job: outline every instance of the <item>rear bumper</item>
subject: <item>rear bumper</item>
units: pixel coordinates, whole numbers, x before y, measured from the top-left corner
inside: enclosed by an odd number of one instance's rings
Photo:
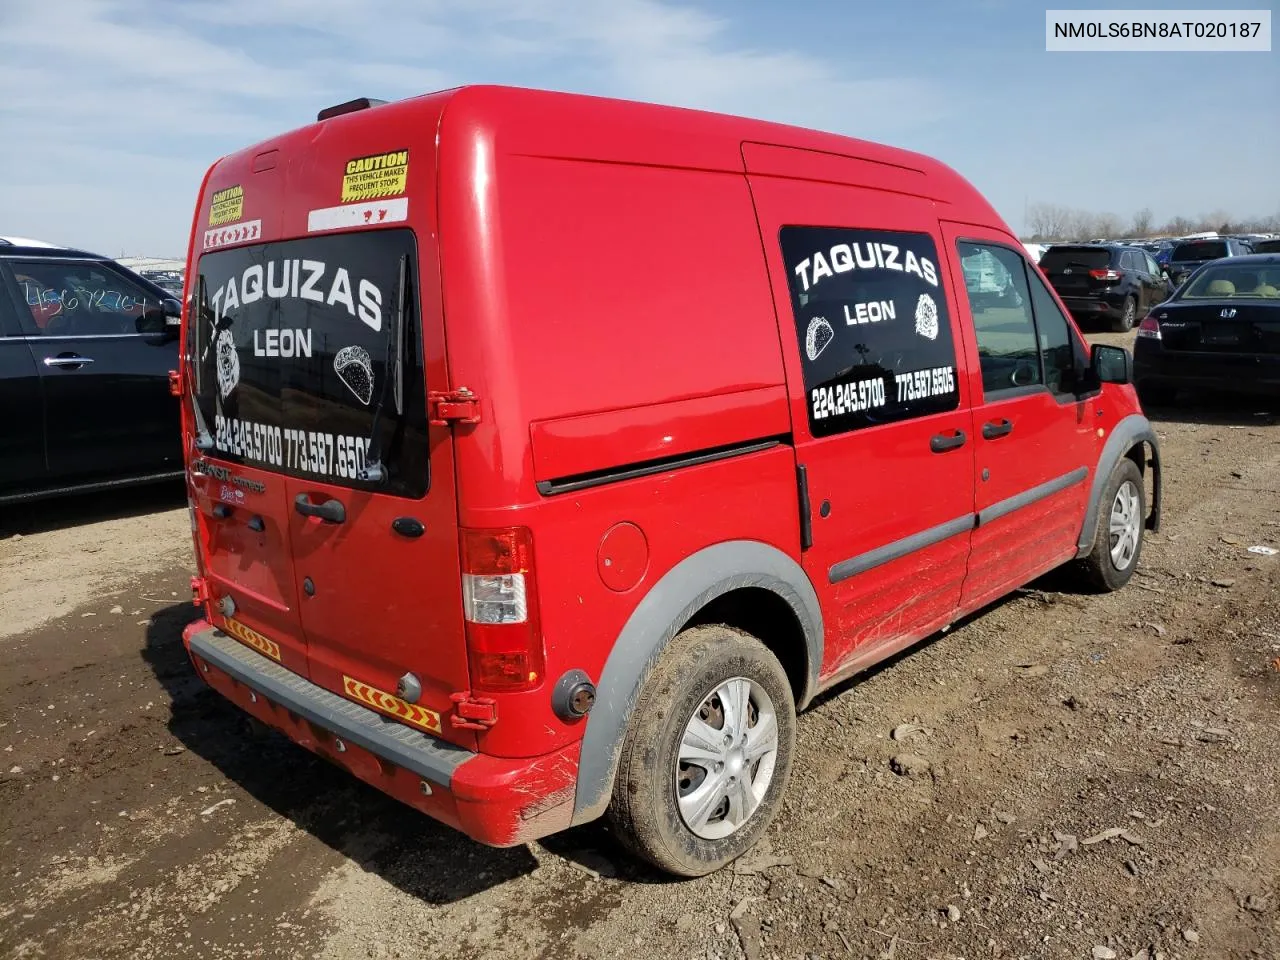
[[[1097,317],[1118,318],[1123,315],[1123,306],[1124,296],[1119,294],[1107,294],[1096,297],[1061,296],[1063,303],[1074,316],[1085,318]]]
[[[337,695],[288,670],[201,619],[184,629],[183,639],[196,670],[210,686],[252,716],[380,790],[490,846],[513,846],[569,827],[572,818],[580,744],[534,758],[506,759],[473,752],[426,735]]]
[[[1198,387],[1269,396],[1280,396],[1280,356],[1264,356],[1241,354],[1228,354],[1193,351],[1182,352],[1165,350],[1160,345],[1140,339],[1134,345],[1134,379],[1139,384]]]

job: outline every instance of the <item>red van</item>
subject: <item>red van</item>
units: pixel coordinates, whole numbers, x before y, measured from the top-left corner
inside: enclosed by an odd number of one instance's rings
[[[1011,231],[966,180],[928,157],[844,137],[682,109],[510,88],[470,87],[389,104],[359,100],[323,112],[315,123],[219,160],[206,174],[193,222],[180,374],[198,573],[192,588],[205,615],[184,633],[193,664],[208,683],[248,713],[391,795],[489,845],[514,845],[609,813],[624,842],[674,874],[703,875],[745,852],[776,814],[792,765],[797,713],[820,691],[1069,561],[1101,590],[1125,584],[1159,515],[1159,449],[1132,389],[1129,353],[1086,343]]]

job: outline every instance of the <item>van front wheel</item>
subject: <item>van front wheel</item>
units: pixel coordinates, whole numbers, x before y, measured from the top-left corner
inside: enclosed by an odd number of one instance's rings
[[[763,834],[779,809],[789,775],[795,743],[795,707],[789,680],[775,656],[756,638],[724,626],[703,626],[685,630],[671,641],[637,700],[619,762],[609,814],[618,837],[637,854],[662,869],[680,876],[700,876],[714,871],[746,852]]]
[[[1079,562],[1079,568],[1086,582],[1095,589],[1104,592],[1114,591],[1125,585],[1132,576],[1141,556],[1146,504],[1142,474],[1133,460],[1122,456],[1105,487],[1101,499],[1094,545],[1089,555]]]

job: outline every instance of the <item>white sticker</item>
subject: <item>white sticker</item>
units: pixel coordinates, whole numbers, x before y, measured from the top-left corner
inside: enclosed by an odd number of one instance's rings
[[[364,226],[374,226],[387,223],[405,221],[407,217],[408,197],[400,197],[376,202],[356,203],[312,210],[308,214],[308,232],[318,232]]]
[[[834,332],[829,322],[823,317],[815,317],[809,321],[806,336],[806,356],[811,361],[815,361],[834,338]]]
[[[938,311],[936,303],[929,294],[921,294],[916,307],[915,316],[915,328],[917,333],[931,340],[936,340],[939,332]]]
[[[207,250],[260,239],[261,235],[261,221],[257,219],[238,224],[206,230],[204,234],[204,249]]]
[[[362,346],[350,345],[340,349],[334,357],[334,369],[339,378],[357,398],[366,406],[370,404],[373,396],[374,384],[373,366],[370,355]]]

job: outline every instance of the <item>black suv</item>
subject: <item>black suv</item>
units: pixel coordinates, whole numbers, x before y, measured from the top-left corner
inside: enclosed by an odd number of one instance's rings
[[[1132,329],[1151,307],[1165,300],[1174,290],[1166,275],[1147,251],[1137,246],[1089,243],[1053,245],[1040,259],[1039,266],[1074,317],[1081,322],[1094,319],[1106,320],[1114,330],[1125,331]]]
[[[0,426],[0,504],[74,491],[104,488],[182,475],[179,401],[169,393],[168,372],[178,367],[179,302],[160,287],[103,256],[79,250],[0,242],[0,409],[6,413]]]
[[[1252,246],[1246,242],[1235,238],[1226,237],[1181,241],[1173,247],[1170,254],[1168,271],[1175,284],[1180,285],[1197,268],[1205,263],[1221,258],[1248,255],[1254,252]]]

